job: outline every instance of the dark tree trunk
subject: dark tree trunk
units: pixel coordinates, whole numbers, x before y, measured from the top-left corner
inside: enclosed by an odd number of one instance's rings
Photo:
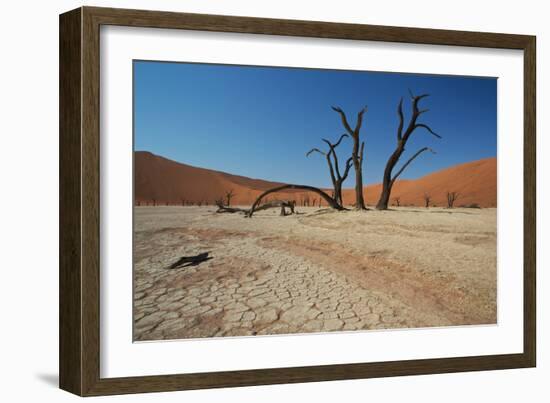
[[[352,138],[354,142],[351,159],[352,160],[355,172],[355,192],[356,196],[355,209],[366,210],[364,201],[363,188],[362,169],[364,149],[364,142],[360,142],[360,131],[362,124],[363,117],[366,107],[364,108],[358,113],[356,125],[354,129],[352,129],[348,122],[346,115],[341,108],[332,106],[332,109],[340,115],[343,125],[347,132]]]
[[[391,194],[391,190],[393,183],[391,176],[392,171],[399,159],[404,150],[403,145],[399,143],[397,148],[392,154],[388,160],[384,171],[382,185],[382,189],[380,197],[376,207],[379,210],[387,209],[389,202]]]
[[[355,208],[363,210],[367,207],[365,207],[363,191],[362,166],[364,146],[364,143],[361,143],[360,153],[357,152],[358,146],[358,137],[357,140],[354,137],[354,145],[352,157],[355,173],[355,189],[356,199]]]
[[[437,138],[442,138],[432,130],[430,127],[422,123],[417,123],[418,117],[423,113],[427,112],[427,110],[419,110],[418,105],[419,101],[428,95],[413,96],[411,93],[412,103],[412,113],[407,127],[403,134],[404,120],[402,106],[403,100],[401,99],[398,105],[399,126],[397,132],[397,143],[396,148],[387,161],[383,176],[381,194],[376,207],[379,210],[384,210],[388,208],[392,188],[396,180],[411,162],[422,153],[426,151],[434,152],[430,148],[425,147],[416,152],[401,168],[396,174],[392,176],[393,171],[405,149],[407,142],[414,131],[418,128],[424,128]]]

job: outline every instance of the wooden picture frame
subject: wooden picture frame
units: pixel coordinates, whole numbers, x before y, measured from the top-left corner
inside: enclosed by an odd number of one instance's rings
[[[536,311],[535,307],[536,211],[535,115],[536,111],[536,42],[534,36],[317,22],[101,8],[83,7],[60,15],[60,346],[60,388],[81,396],[102,395],[319,381],[533,367],[536,362]],[[100,25],[117,25],[124,26],[309,37],[507,49],[518,49],[524,52],[524,258],[523,353],[496,355],[282,368],[115,378],[100,378],[99,256],[100,230],[99,113],[100,109],[99,84]]]

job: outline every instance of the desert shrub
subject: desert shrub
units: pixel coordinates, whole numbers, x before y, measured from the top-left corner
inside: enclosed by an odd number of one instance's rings
[[[481,208],[478,203],[473,203],[469,204],[463,205],[460,207],[467,208],[472,208],[479,209]]]

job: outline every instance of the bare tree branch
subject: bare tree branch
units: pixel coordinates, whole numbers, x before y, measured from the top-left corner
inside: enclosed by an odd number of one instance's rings
[[[317,152],[324,156],[325,156],[328,154],[322,151],[317,148],[314,148],[312,149],[306,153],[306,157],[307,157],[311,154],[315,152]]]
[[[342,176],[342,181],[344,181],[346,179],[353,164],[352,157],[349,157],[347,161],[346,162],[346,166],[344,172],[344,173]]]
[[[312,152],[315,151],[322,153],[326,157],[332,182],[333,183],[334,193],[333,197],[338,203],[342,203],[342,185],[347,177],[349,171],[348,162],[346,162],[346,172],[342,177],[340,170],[338,157],[336,151],[336,147],[338,147],[344,138],[349,137],[349,135],[345,133],[341,135],[336,143],[332,143],[327,139],[323,138],[322,141],[326,143],[329,148],[329,152],[322,152],[315,148],[310,151],[307,155]]]
[[[347,120],[347,118],[343,110],[339,107],[332,106],[332,109],[338,113],[339,113],[342,121],[342,123],[347,132],[351,135],[353,135],[354,132],[349,124]]]
[[[422,123],[419,123],[415,125],[415,128],[423,128],[425,129],[433,135],[438,138],[441,139],[442,137],[436,133],[427,125]]]
[[[354,135],[357,136],[358,136],[362,125],[363,117],[363,116],[367,109],[366,105],[362,110],[358,112],[356,127],[354,131]]]
[[[331,153],[333,153],[333,149],[331,147],[331,150],[327,153],[322,151],[317,148],[313,148],[313,149],[309,151],[306,155],[306,157],[310,155],[311,153],[316,152],[320,153],[321,155],[325,156],[329,169],[330,176],[334,187],[336,188],[337,184],[337,177],[335,176],[335,172],[331,159]],[[338,167],[335,167],[337,168],[336,173],[337,171],[339,176]],[[337,160],[335,156],[335,160],[337,164]],[[328,142],[329,146],[331,146],[330,142],[329,144]]]
[[[426,151],[429,151],[435,154],[435,153],[432,149],[428,147],[424,147],[415,153],[401,168],[395,175],[392,179],[392,185],[399,176],[407,167],[413,160],[421,154]]]
[[[398,105],[398,109],[397,111],[399,119],[399,123],[397,133],[397,138],[399,142],[402,138],[402,134],[404,122],[403,110],[402,109],[403,98],[401,97],[400,101]]]
[[[338,147],[343,139],[349,137],[347,133],[346,135],[345,133],[341,135],[337,142],[333,144],[331,143],[326,139],[322,139],[324,142],[328,144],[331,149]]]

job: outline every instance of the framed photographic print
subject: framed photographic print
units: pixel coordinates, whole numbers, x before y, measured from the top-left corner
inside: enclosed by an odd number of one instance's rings
[[[517,35],[83,7],[60,16],[60,387],[82,396],[532,367],[536,365],[535,282],[535,37]]]

